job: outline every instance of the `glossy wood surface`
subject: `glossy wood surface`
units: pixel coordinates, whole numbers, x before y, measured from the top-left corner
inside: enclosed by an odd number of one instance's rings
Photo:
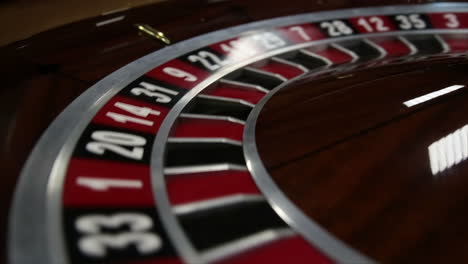
[[[468,259],[466,239],[468,215],[468,192],[466,192],[468,163],[462,160],[450,168],[435,174],[431,170],[428,146],[468,124],[467,107],[468,91],[464,88],[413,107],[406,107],[403,102],[452,85],[468,85],[468,62],[465,58],[437,60],[376,68],[345,73],[316,81],[306,78],[278,92],[267,102],[257,122],[256,137],[260,156],[270,174],[279,186],[300,209],[335,235],[362,252],[383,263],[465,263]],[[454,147],[450,144],[447,151],[454,153]]]
[[[132,9],[115,15],[126,14],[126,19],[120,22],[97,28],[95,23],[112,17],[104,16],[92,18],[55,29],[12,44],[0,49],[0,71],[2,75],[2,87],[0,91],[0,158],[1,162],[0,207],[1,211],[0,224],[0,262],[6,262],[5,254],[8,213],[14,188],[21,169],[35,143],[55,117],[76,97],[99,80],[119,68],[144,55],[162,48],[163,44],[139,35],[133,25],[135,23],[146,23],[164,32],[172,41],[176,42],[221,28],[273,17],[322,10],[360,6],[394,4],[407,4],[409,1],[366,1],[346,0],[328,1],[324,0],[314,1],[280,1],[268,2],[268,9],[262,1],[181,1],[169,1],[155,5]],[[420,3],[423,1],[411,1],[410,3]]]

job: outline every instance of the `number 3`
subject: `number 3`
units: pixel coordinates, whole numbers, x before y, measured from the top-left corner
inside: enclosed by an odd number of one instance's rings
[[[123,249],[132,244],[136,247],[137,251],[142,254],[149,254],[161,249],[162,245],[161,238],[157,235],[148,231],[153,225],[151,218],[145,215],[136,213],[122,213],[110,216],[96,215],[89,215],[81,217],[75,223],[77,230],[87,235],[81,238],[78,243],[78,248],[85,254],[91,257],[107,257],[107,248],[116,249]],[[123,225],[127,225],[130,230],[117,234],[100,234],[102,228],[117,228]]]
[[[458,20],[456,15],[454,14],[445,14],[444,17],[447,21],[446,26],[449,28],[457,28],[461,25],[460,24]]]

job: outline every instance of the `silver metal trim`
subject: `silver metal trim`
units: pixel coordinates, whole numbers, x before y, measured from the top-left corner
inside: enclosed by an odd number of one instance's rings
[[[216,101],[221,101],[238,103],[244,105],[251,107],[253,107],[256,105],[242,99],[238,99],[227,97],[218,96],[212,95],[200,94],[196,97],[208,99]]]
[[[196,114],[182,113],[181,115],[180,113],[180,118],[195,119],[200,119],[219,120],[226,121],[243,125],[245,124],[245,121],[239,120],[239,119],[227,116],[218,116],[210,115]]]
[[[179,216],[186,214],[190,214],[196,212],[215,209],[216,208],[228,206],[235,204],[242,203],[256,202],[265,201],[265,199],[262,195],[240,194],[234,194],[236,195],[223,196],[223,197],[198,201],[174,206],[173,209],[174,213]]]
[[[295,234],[292,230],[288,228],[282,229],[274,229],[262,231],[234,241],[224,244],[220,246],[203,251],[200,256],[204,263],[210,263],[222,260],[227,258],[241,253],[247,251],[260,247],[275,241],[294,236]]]
[[[220,143],[233,145],[238,146],[242,146],[242,142],[240,141],[233,140],[228,138],[214,138],[216,137],[210,138],[200,138],[192,137],[194,138],[184,137],[169,137],[167,140],[168,143]]]
[[[263,75],[269,76],[277,79],[283,82],[286,82],[288,79],[279,74],[273,73],[258,69],[248,66],[244,68],[244,70],[249,71]]]
[[[222,83],[231,84],[229,85],[238,86],[244,88],[249,88],[253,89],[266,93],[267,93],[270,91],[265,88],[259,85],[256,85],[248,83],[237,81],[230,80],[226,79],[220,79],[219,82]]]
[[[61,223],[61,211],[60,200],[62,188],[60,179],[52,183],[51,178],[64,178],[64,171],[53,169],[56,163],[68,164],[72,150],[83,130],[99,109],[114,95],[131,82],[153,68],[182,54],[232,37],[247,32],[269,28],[323,20],[365,15],[420,12],[468,12],[468,4],[454,3],[432,3],[421,5],[407,5],[380,7],[346,9],[303,14],[260,21],[220,30],[193,38],[167,47],[138,59],[104,78],[81,95],[62,112],[44,133],[34,148],[23,169],[16,189],[9,219],[8,248],[9,261],[14,264],[58,263],[63,264],[68,263],[66,252],[52,245],[62,244],[63,235],[60,223],[52,226],[51,221]],[[168,137],[171,126],[187,102],[203,88],[196,88],[187,94],[185,98],[175,106],[166,118],[156,138],[152,153],[152,183],[158,206],[157,210],[162,217],[162,221],[179,254],[189,263],[200,263],[201,260],[190,245],[175,218],[170,212],[170,205],[164,183],[163,166],[162,158],[165,150],[164,139]],[[330,41],[328,40],[292,46],[253,58],[255,61],[291,50]],[[420,34],[443,33],[466,33],[468,30],[425,30]],[[247,64],[243,63],[226,69],[221,76]],[[214,81],[211,77],[197,87],[204,87]],[[55,187],[47,187],[49,183]],[[36,219],[31,223],[30,218]]]
[[[170,167],[166,167],[164,170],[165,175],[175,175],[195,173],[209,172],[220,171],[230,171],[228,170],[237,171],[248,171],[247,167],[235,164],[225,163],[221,164],[216,164],[204,165],[190,166]]]
[[[272,57],[271,60],[276,62],[278,63],[285,64],[290,66],[295,67],[299,69],[305,73],[309,72],[309,70],[305,67],[303,65],[286,60],[279,57]]]
[[[327,58],[314,53],[306,49],[300,49],[299,52],[307,56],[321,60],[326,63],[326,65],[325,67],[327,68],[333,65],[333,62]]]
[[[449,46],[444,39],[437,34],[435,34],[434,37],[441,45],[443,49],[443,52],[441,53],[446,53],[450,52],[450,48]]]
[[[309,243],[316,247],[333,260],[338,263],[349,263],[372,264],[377,262],[353,249],[330,233],[322,227],[315,221],[307,216],[283,193],[270,176],[263,164],[258,152],[255,134],[255,129],[257,120],[262,109],[268,100],[276,93],[287,85],[282,85],[274,89],[261,100],[252,111],[247,119],[243,137],[243,150],[247,166],[255,182],[277,214],[290,226],[297,232],[303,236]],[[300,76],[293,79],[294,80],[300,78]]]
[[[377,58],[373,60],[376,60],[381,59],[386,57],[387,56],[387,52],[380,46],[371,40],[366,38],[363,38],[363,42],[364,42],[371,46],[380,52],[380,56]]]
[[[347,54],[352,57],[352,61],[348,63],[353,63],[357,61],[359,58],[359,56],[354,52],[342,46],[338,43],[333,43],[329,46],[331,46]]]
[[[413,55],[417,53],[418,51],[418,50],[409,40],[404,37],[406,36],[400,36],[402,35],[396,37],[401,41],[409,48],[411,53],[408,55]]]

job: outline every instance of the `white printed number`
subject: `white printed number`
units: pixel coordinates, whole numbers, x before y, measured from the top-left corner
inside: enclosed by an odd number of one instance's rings
[[[161,249],[162,245],[161,238],[157,235],[148,231],[153,225],[151,218],[145,215],[137,213],[121,213],[110,216],[98,215],[89,215],[81,217],[76,221],[75,226],[77,230],[85,235],[78,241],[78,249],[89,257],[102,258],[108,256],[108,249],[121,250],[126,248],[131,245],[134,245],[137,251],[141,254],[151,254]],[[128,226],[130,230],[116,234],[102,234],[100,229],[105,228],[109,229],[122,227],[123,225]]]
[[[333,21],[320,23],[320,27],[327,30],[329,36],[336,37],[338,36],[349,35],[353,34],[353,30],[341,20],[335,20]]]
[[[380,32],[384,32],[389,30],[390,29],[386,26],[385,26],[384,22],[381,18],[373,16],[374,17],[366,18],[361,18],[358,20],[358,24],[364,28],[367,32],[373,32],[375,31]]]
[[[252,39],[257,42],[264,48],[269,50],[271,49],[275,49],[286,45],[286,42],[282,39],[276,35],[270,32],[263,32],[265,33],[257,34],[252,36]]]
[[[135,189],[139,189],[143,187],[143,183],[139,180],[127,179],[115,179],[97,178],[85,177],[81,176],[77,178],[77,185],[88,188],[94,191],[100,192],[109,190],[111,188],[120,188]]]
[[[138,96],[143,95],[148,97],[155,98],[155,101],[161,103],[167,103],[171,102],[172,98],[168,95],[172,95],[174,96],[178,94],[178,92],[159,86],[145,82],[141,82],[140,85],[142,87],[138,87],[131,89],[131,93]]]
[[[412,14],[408,15],[399,15],[394,18],[399,21],[399,27],[404,30],[417,29],[423,29],[427,26],[425,22],[420,16],[419,14]]]
[[[454,14],[445,14],[444,17],[447,20],[446,25],[449,28],[457,28],[461,25],[460,24],[456,15]]]
[[[289,28],[289,31],[296,32],[303,40],[307,41],[311,40],[311,39],[302,27],[298,26],[294,26]]]
[[[187,58],[192,62],[199,62],[207,69],[211,71],[214,71],[220,68],[226,64],[226,61],[222,61],[218,56],[210,52],[206,51],[201,51],[196,55],[191,55]]]
[[[220,47],[224,52],[229,53],[229,58],[244,58],[248,56],[253,56],[259,52],[259,48],[264,49],[275,49],[286,45],[286,42],[275,34],[268,32],[262,32],[264,33],[255,34],[251,36],[242,38],[237,40],[232,40],[227,43],[220,44]],[[230,62],[225,60],[224,65]]]
[[[115,102],[114,106],[120,109],[139,117],[147,117],[150,115],[160,116],[160,112],[146,107],[141,107],[128,104],[120,102]],[[129,122],[149,126],[153,126],[154,122],[144,119],[121,114],[112,112],[109,112],[105,115],[117,122],[121,123],[125,123]]]
[[[174,77],[181,78],[188,82],[193,82],[197,81],[197,77],[187,72],[176,68],[170,67],[165,67],[163,70],[165,73]]]
[[[140,136],[129,134],[117,132],[109,131],[96,131],[92,133],[91,138],[96,141],[90,142],[86,145],[86,150],[94,154],[103,155],[106,151],[110,151],[122,156],[128,158],[136,160],[141,160],[143,156],[144,152],[143,147],[146,143],[146,139]],[[132,148],[128,149],[123,146],[130,147]]]

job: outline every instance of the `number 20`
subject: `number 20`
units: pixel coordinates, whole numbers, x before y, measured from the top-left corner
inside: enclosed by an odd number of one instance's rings
[[[91,142],[86,145],[86,150],[94,154],[103,155],[106,151],[110,151],[120,155],[124,157],[136,160],[141,160],[143,156],[144,152],[143,147],[146,143],[146,139],[140,136],[118,132],[110,131],[96,131],[92,133],[91,138],[96,141]],[[123,147],[124,146],[132,147],[131,150]]]

